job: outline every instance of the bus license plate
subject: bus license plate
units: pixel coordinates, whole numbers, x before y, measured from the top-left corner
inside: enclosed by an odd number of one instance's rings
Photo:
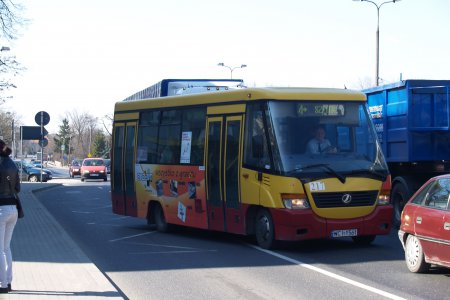
[[[350,237],[357,236],[357,229],[347,229],[345,230],[334,230],[331,232],[331,236],[334,238],[343,237]]]

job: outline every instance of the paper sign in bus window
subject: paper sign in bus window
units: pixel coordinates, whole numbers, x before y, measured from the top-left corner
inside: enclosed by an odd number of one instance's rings
[[[190,131],[186,132],[182,132],[181,150],[180,163],[190,163],[191,150],[192,138],[192,132]]]

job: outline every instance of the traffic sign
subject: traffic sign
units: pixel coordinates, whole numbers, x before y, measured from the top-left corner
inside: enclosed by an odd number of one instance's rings
[[[39,145],[42,147],[46,147],[48,144],[48,139],[46,138],[42,139],[44,140],[39,140]]]
[[[42,138],[41,133],[41,127],[39,126],[21,126],[22,137],[20,137],[24,140],[39,140]],[[44,136],[48,135],[48,131],[44,128],[43,129],[43,136]]]
[[[38,125],[44,126],[48,124],[50,120],[50,117],[48,113],[44,111],[39,111],[35,116],[35,120]]]

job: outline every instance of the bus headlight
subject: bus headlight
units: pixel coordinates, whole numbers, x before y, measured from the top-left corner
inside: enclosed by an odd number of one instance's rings
[[[391,182],[391,175],[388,175],[386,179],[383,183],[379,194],[377,204],[380,205],[389,205],[390,203]]]
[[[303,195],[282,195],[283,203],[286,209],[309,209],[310,207],[309,203],[305,196]]]
[[[390,196],[388,195],[381,194],[378,196],[378,200],[377,204],[380,205],[389,205],[390,203]]]

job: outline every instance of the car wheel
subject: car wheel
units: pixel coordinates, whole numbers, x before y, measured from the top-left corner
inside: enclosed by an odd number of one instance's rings
[[[31,175],[29,178],[29,182],[38,182],[39,180],[38,176],[34,175]]]
[[[105,183],[107,180],[107,178],[104,178]]]
[[[352,237],[352,239],[356,244],[361,245],[369,245],[375,240],[376,236],[377,235],[370,235],[366,236],[358,236]]]
[[[82,177],[81,178],[81,182],[84,182],[85,179]]]
[[[257,214],[256,217],[255,230],[256,240],[259,246],[265,249],[269,249],[274,248],[275,244],[275,240],[274,227],[271,215],[269,211],[265,209],[260,209]]]
[[[408,235],[405,246],[405,258],[406,264],[409,270],[414,273],[420,273],[425,271],[429,269],[429,264],[425,262],[425,259],[422,247],[420,241],[417,237],[413,235]]]
[[[157,229],[160,232],[168,232],[170,228],[169,224],[166,221],[166,220],[163,209],[162,208],[160,205],[156,205],[155,208],[154,215],[155,213],[154,217]]]

